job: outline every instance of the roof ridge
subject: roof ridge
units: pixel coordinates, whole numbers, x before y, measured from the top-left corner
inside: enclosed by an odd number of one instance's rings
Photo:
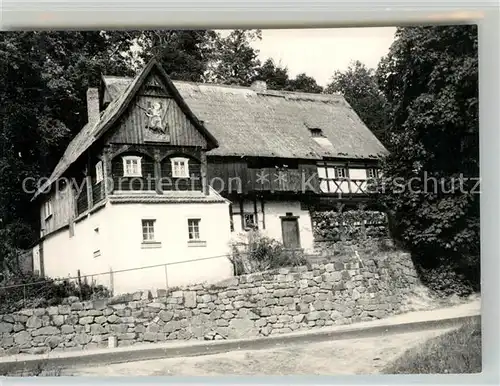
[[[329,100],[342,101],[346,98],[340,93],[315,93],[300,91],[269,89],[262,91],[256,91],[250,86],[243,86],[239,85],[210,82],[200,82],[172,79],[171,77],[172,83],[179,83],[197,86],[209,86],[223,88],[245,90],[251,91],[258,95],[285,96],[294,96],[311,97],[318,100]],[[127,77],[107,75],[103,75],[104,78],[124,79],[132,81],[134,77]]]

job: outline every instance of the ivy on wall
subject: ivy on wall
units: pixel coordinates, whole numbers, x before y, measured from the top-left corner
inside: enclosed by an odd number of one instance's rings
[[[315,240],[354,240],[358,239],[386,237],[388,234],[388,225],[387,216],[384,212],[378,211],[359,209],[356,210],[311,212],[311,216],[313,225],[313,232]]]

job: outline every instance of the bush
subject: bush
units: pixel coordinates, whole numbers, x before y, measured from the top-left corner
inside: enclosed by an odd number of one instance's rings
[[[251,232],[248,239],[248,243],[244,245],[243,249],[233,246],[233,252],[231,260],[235,268],[235,274],[240,275],[255,272],[260,272],[276,268],[305,265],[307,261],[301,251],[289,250],[285,249],[282,243],[274,239],[260,235],[258,232]]]
[[[24,308],[32,308],[52,306],[61,304],[64,299],[70,297],[77,297],[81,300],[86,300],[106,298],[112,295],[110,290],[101,285],[89,284],[84,281],[79,285],[75,281],[65,280],[59,281],[49,278],[42,278],[36,275],[23,275],[13,277],[6,281],[0,289],[0,314],[15,312]]]
[[[387,217],[384,212],[360,209],[356,210],[336,211],[320,211],[311,213],[314,237],[317,240],[353,240],[367,238],[374,238],[387,237],[388,233]]]
[[[416,266],[421,282],[430,289],[436,292],[438,295],[446,297],[455,294],[459,296],[466,296],[475,292],[479,292],[480,288],[476,285],[476,281],[468,279],[466,275],[457,267],[453,266],[452,264],[441,262],[437,267],[427,268],[420,266],[417,261]]]

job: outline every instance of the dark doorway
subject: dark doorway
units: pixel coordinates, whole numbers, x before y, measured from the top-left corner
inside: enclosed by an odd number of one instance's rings
[[[300,249],[300,239],[298,221],[298,217],[290,216],[285,217],[281,217],[282,225],[282,230],[283,244],[285,248],[290,249]]]

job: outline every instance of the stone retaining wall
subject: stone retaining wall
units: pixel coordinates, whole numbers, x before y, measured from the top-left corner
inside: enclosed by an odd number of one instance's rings
[[[362,259],[345,258],[334,263],[284,269],[236,277],[214,285],[197,285],[174,291],[170,290],[144,291],[104,300],[80,302],[75,298],[66,299],[63,305],[39,309],[29,309],[6,315],[0,316],[0,354],[9,355],[20,353],[44,353],[49,351],[76,350],[107,347],[109,337],[116,337],[119,347],[144,342],[156,342],[177,339],[226,339],[270,335],[337,324],[344,324],[381,318],[400,312],[403,299],[409,294],[418,280],[409,255],[401,252],[389,252],[382,258],[372,257]]]

